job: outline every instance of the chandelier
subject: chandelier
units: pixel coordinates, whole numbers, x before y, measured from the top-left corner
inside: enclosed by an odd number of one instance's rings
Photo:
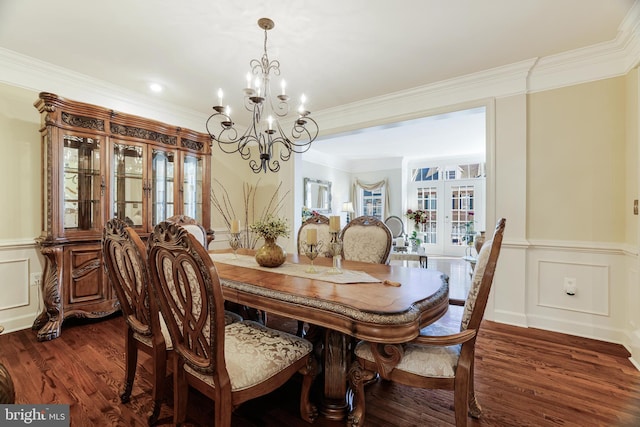
[[[280,161],[288,161],[293,153],[304,153],[309,149],[311,144],[317,137],[319,129],[315,120],[311,118],[304,105],[306,100],[303,94],[295,116],[289,117],[289,98],[285,93],[285,81],[281,80],[281,91],[279,95],[272,97],[270,82],[271,75],[280,76],[280,62],[276,60],[270,61],[267,52],[267,32],[274,27],[274,22],[268,18],[260,18],[257,25],[264,30],[264,52],[260,60],[254,59],[250,61],[250,71],[247,75],[247,86],[244,90],[244,108],[252,114],[251,122],[244,132],[238,131],[231,117],[230,108],[222,105],[223,93],[221,88],[218,92],[218,105],[213,106],[214,113],[207,119],[206,128],[212,140],[216,141],[223,152],[230,154],[238,152],[243,160],[249,160],[249,164],[254,173],[271,171],[276,173],[280,168]],[[287,134],[282,126],[288,126],[290,121],[290,130]],[[286,124],[281,124],[280,119]]]

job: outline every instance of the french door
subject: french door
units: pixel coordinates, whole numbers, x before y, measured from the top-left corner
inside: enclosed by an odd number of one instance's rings
[[[418,233],[428,254],[454,256],[463,256],[471,250],[475,233],[484,227],[484,196],[485,178],[480,178],[445,181],[415,182],[414,200],[409,200],[410,206],[416,206],[426,212],[423,221],[418,226]],[[408,225],[410,232],[413,224]]]

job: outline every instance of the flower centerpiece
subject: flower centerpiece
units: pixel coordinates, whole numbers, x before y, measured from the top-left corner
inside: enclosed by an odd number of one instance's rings
[[[429,214],[427,211],[419,209],[417,210],[408,209],[406,213],[407,218],[414,221],[414,227],[416,231],[420,231],[420,224],[427,224],[429,220]]]
[[[264,239],[264,245],[258,249],[255,256],[257,264],[266,267],[276,267],[284,263],[286,259],[286,253],[283,248],[276,243],[277,238],[281,236],[288,237],[290,233],[289,225],[284,219],[271,215],[267,215],[264,219],[257,221],[250,225],[250,230]]]

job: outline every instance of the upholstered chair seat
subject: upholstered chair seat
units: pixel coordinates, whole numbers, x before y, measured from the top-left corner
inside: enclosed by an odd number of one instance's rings
[[[227,326],[225,332],[225,359],[231,385],[231,391],[235,392],[250,388],[264,382],[278,373],[286,369],[293,363],[311,352],[313,348],[311,342],[298,339],[290,334],[266,327],[256,322],[250,321],[241,321]],[[213,377],[201,374],[186,364],[185,370],[198,377],[209,385],[214,386]],[[249,365],[253,369],[246,369]]]

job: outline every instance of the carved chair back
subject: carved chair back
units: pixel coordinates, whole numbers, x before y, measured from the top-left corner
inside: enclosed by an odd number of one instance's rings
[[[108,277],[118,297],[125,321],[135,334],[144,337],[152,337],[153,326],[160,328],[159,318],[151,315],[151,302],[148,285],[149,281],[146,265],[145,247],[137,233],[123,221],[114,218],[107,222],[103,230],[103,260]]]
[[[149,423],[153,424],[158,418],[163,394],[167,360],[171,352],[172,344],[165,327],[156,302],[150,291],[145,247],[137,233],[123,221],[114,218],[107,222],[103,230],[103,260],[108,277],[118,298],[127,326],[125,345],[125,380],[124,389],[120,396],[122,402],[127,403],[130,398],[137,366],[137,352],[141,350],[151,355],[153,380],[152,393],[153,404],[149,417]]]
[[[175,223],[183,227],[195,237],[203,246],[203,247],[208,248],[209,238],[205,229],[197,220],[191,217],[184,215],[175,215],[166,219],[166,221]]]
[[[188,386],[191,385],[215,401],[214,426],[230,426],[232,409],[246,400],[269,393],[283,384],[298,371],[304,374],[300,407],[303,418],[311,423],[317,412],[309,402],[309,392],[315,372],[312,366],[312,346],[309,342],[284,332],[274,330],[250,321],[235,322],[226,327],[223,295],[220,280],[215,266],[208,253],[192,234],[177,224],[166,221],[157,224],[149,238],[148,259],[152,288],[166,321],[178,357],[174,364],[174,424],[181,425],[186,416]],[[228,363],[224,356],[227,352],[232,363]]]
[[[329,226],[329,218],[323,215],[314,215],[307,219],[300,227],[298,231],[297,240],[298,254],[304,254],[304,247],[303,242],[306,242],[307,236],[307,230],[312,229],[317,229],[317,240],[323,245],[320,249],[320,253],[328,257],[330,256],[328,246],[330,241]]]
[[[384,264],[388,263],[393,238],[391,232],[384,222],[374,217],[368,216],[361,216],[352,220],[345,226],[341,232],[341,238],[343,245],[342,255],[345,260],[349,260],[366,262]]]

